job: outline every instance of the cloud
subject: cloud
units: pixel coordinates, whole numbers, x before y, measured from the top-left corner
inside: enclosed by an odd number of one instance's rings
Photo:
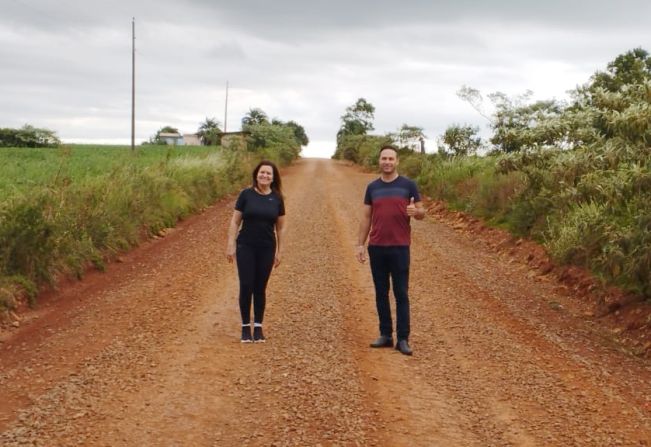
[[[130,140],[131,60],[131,18],[136,17],[136,87],[137,139],[146,139],[165,124],[192,132],[206,116],[224,120],[225,83],[230,82],[228,125],[231,130],[239,126],[239,119],[252,107],[260,107],[270,116],[299,122],[318,146],[331,148],[345,108],[363,96],[376,106],[376,132],[394,131],[403,123],[425,127],[425,133],[433,139],[452,123],[483,125],[481,117],[454,94],[463,85],[470,85],[487,93],[500,90],[513,95],[531,88],[538,97],[563,97],[566,91],[589,80],[590,75],[627,50],[649,44],[647,18],[651,12],[651,2],[622,0],[616,6],[610,1],[550,1],[542,2],[460,0],[456,2],[415,0],[400,3],[384,0],[309,2],[294,0],[251,0],[240,2],[220,0],[86,2],[79,0],[5,0],[0,18],[0,59],[0,127],[13,127],[28,123],[53,128],[65,140]]]

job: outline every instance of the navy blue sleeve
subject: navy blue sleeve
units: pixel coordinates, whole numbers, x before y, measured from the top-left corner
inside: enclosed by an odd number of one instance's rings
[[[421,201],[421,200],[417,187],[416,183],[412,180],[410,182],[410,196],[414,198],[414,202],[417,202]]]
[[[279,210],[279,216],[283,216],[285,215],[285,211],[284,200],[282,199],[280,199]]]
[[[370,205],[372,204],[372,200],[370,190],[370,185],[368,185],[366,189],[364,200],[364,204],[366,205]]]
[[[243,212],[246,205],[246,191],[248,190],[242,190],[236,202],[235,206],[235,210],[242,212]]]

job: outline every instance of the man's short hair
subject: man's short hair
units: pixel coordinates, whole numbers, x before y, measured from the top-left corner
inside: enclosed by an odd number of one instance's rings
[[[382,145],[378,152],[378,157],[380,156],[383,150],[389,149],[393,150],[396,154],[397,157],[398,155],[398,148],[391,144],[385,144],[383,145]]]

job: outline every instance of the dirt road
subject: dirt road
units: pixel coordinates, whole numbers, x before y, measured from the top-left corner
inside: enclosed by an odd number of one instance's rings
[[[224,260],[225,234],[234,199],[225,200],[179,226],[162,239],[150,242],[110,266],[107,273],[96,273],[49,296],[19,329],[5,335],[0,344],[0,445],[195,446],[349,446],[651,446],[651,368],[647,362],[621,353],[571,298],[557,293],[557,284],[430,217],[413,224],[411,289],[413,358],[390,349],[372,350],[367,345],[378,333],[369,267],[355,262],[354,247],[359,210],[365,184],[375,176],[329,160],[306,159],[285,171],[288,231],[284,262],[271,276],[265,325],[267,344],[240,344],[236,269]]]

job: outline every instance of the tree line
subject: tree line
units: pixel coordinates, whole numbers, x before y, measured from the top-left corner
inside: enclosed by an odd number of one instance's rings
[[[285,122],[277,118],[270,119],[265,112],[258,108],[251,108],[241,121],[243,134],[246,135],[246,147],[250,152],[274,145],[285,145],[298,155],[302,146],[309,145],[309,139],[303,126],[292,120]],[[27,148],[50,147],[58,147],[61,143],[54,130],[39,128],[26,124],[22,127],[17,129],[9,128],[0,128],[0,147],[22,147]],[[203,146],[220,146],[224,133],[221,128],[221,124],[217,119],[207,117],[197,128],[197,134]],[[160,128],[144,145],[166,145],[166,140],[160,136],[164,133],[179,133],[178,129],[168,125]]]
[[[555,99],[532,101],[533,92],[529,91],[513,96],[497,91],[484,95],[477,89],[463,85],[457,92],[458,97],[468,103],[486,120],[492,135],[484,141],[479,135],[479,127],[466,124],[451,124],[437,139],[438,153],[460,156],[473,155],[479,153],[512,153],[540,148],[575,148],[600,142],[613,136],[618,125],[625,125],[621,121],[625,119],[626,136],[632,143],[649,140],[648,127],[649,119],[648,86],[651,76],[651,58],[645,49],[636,48],[620,55],[607,65],[606,69],[597,71],[587,83],[571,90],[571,101],[562,101]],[[375,107],[364,98],[359,98],[356,103],[347,108],[341,118],[341,125],[337,134],[337,151],[334,158],[347,158],[355,160],[360,142],[375,138],[380,142],[387,140],[404,149],[417,149],[419,140],[426,137],[421,127],[404,124],[397,132],[378,136],[371,136]],[[628,115],[617,117],[624,109]]]
[[[251,108],[241,120],[241,131],[248,135],[247,147],[252,150],[267,146],[267,142],[279,139],[288,139],[290,144],[294,145],[305,146],[309,145],[309,139],[303,126],[292,120],[285,122],[277,118],[270,118],[261,108]],[[224,134],[221,122],[213,117],[207,117],[200,124],[196,132],[202,144],[207,146],[220,145]],[[148,143],[162,145],[166,144],[165,140],[160,137],[161,133],[179,133],[178,129],[171,126],[164,126],[157,131],[155,135],[151,137]]]

